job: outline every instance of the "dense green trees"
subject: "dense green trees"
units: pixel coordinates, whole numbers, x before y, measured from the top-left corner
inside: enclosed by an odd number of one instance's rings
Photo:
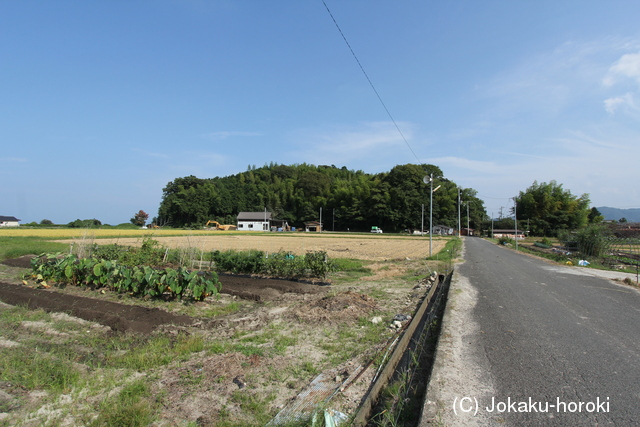
[[[590,222],[598,222],[601,217],[598,212],[589,209],[590,200],[587,194],[579,196],[572,195],[570,191],[563,189],[561,185],[552,180],[548,183],[539,184],[536,180],[525,192],[521,191],[516,199],[518,221],[528,220],[530,234],[537,236],[554,236],[563,230],[573,230],[585,227]]]
[[[457,228],[458,218],[458,185],[444,177],[442,171],[437,166],[408,164],[395,166],[390,172],[372,174],[329,166],[318,166],[303,164],[289,166],[272,163],[261,168],[249,167],[247,171],[232,176],[203,179],[192,176],[177,178],[165,186],[159,210],[159,222],[177,227],[191,226],[200,227],[211,219],[224,223],[234,223],[237,212],[270,210],[280,219],[284,219],[294,226],[302,226],[304,222],[319,219],[319,209],[323,208],[323,222],[327,230],[356,230],[365,231],[376,225],[388,231],[401,231],[405,229],[419,229],[422,221],[422,205],[425,207],[425,228],[428,227],[429,199],[430,185],[423,183],[423,177],[434,174],[433,188],[440,187],[433,195],[433,223]],[[461,200],[468,203],[471,228],[479,228],[486,217],[482,201],[477,198],[474,189],[460,189]],[[466,206],[462,213],[464,226],[466,226]]]

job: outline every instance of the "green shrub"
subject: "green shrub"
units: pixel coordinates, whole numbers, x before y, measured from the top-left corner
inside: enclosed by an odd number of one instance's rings
[[[578,251],[586,256],[601,257],[609,246],[609,238],[611,234],[608,229],[600,225],[593,225],[580,230],[576,234],[576,242]]]
[[[504,236],[503,236],[498,239],[499,244],[504,245],[510,244],[514,244],[514,240],[508,237]]]
[[[182,298],[186,297],[201,300],[210,295],[217,294],[221,286],[216,273],[208,272],[191,271],[183,267],[175,268],[156,269],[149,266],[130,266],[122,264],[117,261],[92,258],[83,258],[79,259],[74,255],[47,254],[32,260],[32,278],[38,281],[49,280],[54,282],[79,286],[93,286],[98,288],[105,287],[120,293],[129,293],[133,295],[157,297],[163,295],[168,295],[174,298]]]
[[[247,251],[243,252],[233,251],[214,251],[212,257],[217,272],[228,272],[236,274],[259,274],[276,277],[287,278],[301,278],[306,277],[325,278],[328,273],[336,270],[336,264],[327,258],[325,251],[309,252],[303,256],[295,256],[288,252],[282,251],[266,255],[263,251]]]
[[[544,237],[538,242],[541,244],[547,247],[551,247],[552,245],[552,244],[551,240],[546,237]]]
[[[117,244],[103,245],[94,244],[91,251],[92,257],[104,260],[118,261],[122,264],[129,266],[138,266],[143,265],[158,266],[162,265],[165,251],[158,241],[154,240],[149,236],[145,236],[143,240],[140,248],[123,246]]]

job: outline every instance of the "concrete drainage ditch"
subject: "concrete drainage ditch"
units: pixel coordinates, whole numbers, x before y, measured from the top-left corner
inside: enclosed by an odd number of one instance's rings
[[[327,381],[321,374],[295,399],[269,422],[266,426],[281,426],[314,418],[314,425],[329,425],[342,426],[347,419],[347,415],[329,410],[331,398],[349,387],[378,357],[382,356],[382,362],[366,394],[362,399],[350,425],[355,427],[397,425],[410,427],[419,425],[424,400],[433,363],[438,336],[452,274],[435,276],[432,284],[428,289],[413,318],[402,326],[383,349],[384,355],[379,355],[367,365],[355,371],[338,386],[333,381]],[[316,418],[324,418],[324,423],[316,424]]]

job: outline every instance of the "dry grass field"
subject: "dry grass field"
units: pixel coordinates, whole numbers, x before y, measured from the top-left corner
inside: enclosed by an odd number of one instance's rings
[[[61,242],[78,244],[92,242],[100,244],[117,244],[127,246],[139,246],[145,237],[151,237],[166,248],[195,248],[206,252],[216,250],[259,250],[267,252],[287,251],[297,255],[302,255],[309,251],[326,251],[330,258],[347,258],[377,261],[411,259],[429,256],[429,236],[416,236],[385,234],[375,234],[309,233],[258,233],[209,231],[160,230],[76,229],[0,229],[0,236],[21,236],[42,237]],[[445,245],[448,239],[437,236],[432,241],[432,253],[437,254]]]
[[[256,234],[232,234],[212,233],[208,235],[196,234],[192,235],[172,236],[154,235],[154,239],[160,242],[164,247],[172,248],[196,248],[205,252],[216,250],[249,250],[253,249],[268,252],[288,251],[299,256],[309,251],[326,251],[330,258],[348,258],[375,261],[397,260],[429,257],[429,237],[409,236],[374,235],[370,236],[329,234],[315,235],[300,233],[276,234],[272,233]],[[96,239],[96,243],[103,244],[115,243],[128,246],[141,245],[141,238],[121,237],[123,238]],[[447,239],[434,238],[432,242],[432,253],[436,254],[445,246]]]
[[[330,258],[349,258],[373,261],[399,260],[409,258],[429,257],[429,238],[424,236],[406,236],[387,234],[380,235],[329,233],[318,234],[312,233],[257,233],[206,231],[164,230],[67,229],[10,229],[0,230],[0,236],[44,237],[52,240],[77,244],[91,242],[102,244],[115,243],[126,246],[139,246],[144,238],[149,236],[167,248],[196,248],[206,252],[216,250],[246,250],[255,249],[267,252],[287,251],[300,256],[309,251],[326,251]],[[446,245],[447,239],[437,236],[432,240],[432,253],[436,254]]]

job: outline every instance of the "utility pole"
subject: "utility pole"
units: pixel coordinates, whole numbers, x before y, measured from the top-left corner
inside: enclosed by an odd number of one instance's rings
[[[494,216],[492,211],[491,226],[491,237],[493,240],[494,232]]]
[[[460,189],[458,186],[458,237],[461,237],[461,214],[460,210],[461,202],[460,197],[461,197],[460,193]]]
[[[430,174],[430,231],[429,238],[430,236],[429,243],[429,250],[430,258],[432,255],[432,240],[433,226],[432,222],[433,200],[433,174]]]
[[[515,234],[515,244],[516,252],[518,249],[518,242],[517,238],[518,236],[517,217],[517,210],[516,206],[517,204],[515,196],[513,199],[514,201],[514,214]]]
[[[469,235],[470,229],[469,212],[469,201],[466,202],[467,210],[467,232]]]

